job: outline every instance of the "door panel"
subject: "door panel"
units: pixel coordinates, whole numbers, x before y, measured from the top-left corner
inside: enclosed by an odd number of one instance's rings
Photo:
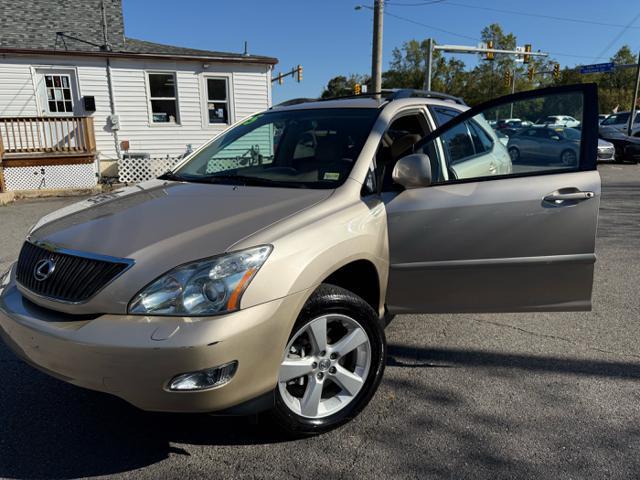
[[[593,272],[595,259],[594,248],[600,189],[599,174],[595,171],[446,185],[405,191],[394,197],[386,199],[389,230],[390,270],[387,306],[391,312],[479,312],[575,310],[590,310]],[[592,198],[565,206],[551,206],[543,198],[556,190],[572,187],[595,193]]]
[[[451,142],[440,142],[442,138],[468,120],[485,122],[484,117],[500,119],[500,111],[513,112],[515,116],[531,121],[553,114],[564,113],[582,119],[582,128],[578,135],[579,152],[562,163],[557,145],[549,155],[541,143],[531,148],[531,158],[509,166],[503,171],[491,174],[471,172],[454,180],[436,182],[431,186],[383,194],[388,218],[390,269],[386,305],[392,313],[413,312],[472,312],[569,311],[590,309],[595,256],[594,251],[600,192],[600,178],[596,170],[597,132],[597,91],[595,85],[582,84],[520,93],[489,102],[464,113],[439,128],[416,145],[414,151],[423,153],[443,151],[450,169],[452,156]],[[506,157],[508,148],[495,144]],[[508,141],[516,147],[519,139]],[[439,141],[441,148],[433,148]]]

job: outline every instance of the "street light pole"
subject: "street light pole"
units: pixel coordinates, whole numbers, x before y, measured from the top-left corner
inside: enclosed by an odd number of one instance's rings
[[[374,0],[373,31],[372,54],[372,73],[371,77],[372,81],[372,88],[373,92],[378,93],[382,90],[382,51],[383,29],[384,0]]]

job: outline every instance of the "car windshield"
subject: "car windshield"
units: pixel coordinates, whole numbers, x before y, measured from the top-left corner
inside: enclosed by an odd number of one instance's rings
[[[611,125],[628,123],[630,114],[629,112],[623,113],[613,114],[608,117],[604,120],[602,122],[603,125]],[[636,115],[634,123],[640,123],[640,116]]]
[[[314,188],[335,188],[345,181],[358,157],[379,112],[373,108],[327,108],[274,111],[254,115],[234,127],[197,152],[182,166],[169,175],[176,179],[188,181],[283,187]]]

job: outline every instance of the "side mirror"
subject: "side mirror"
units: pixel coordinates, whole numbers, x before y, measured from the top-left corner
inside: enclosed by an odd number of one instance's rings
[[[408,189],[424,187],[431,185],[432,179],[431,163],[427,154],[411,154],[402,158],[397,161],[392,173],[392,177],[394,182],[399,184]]]

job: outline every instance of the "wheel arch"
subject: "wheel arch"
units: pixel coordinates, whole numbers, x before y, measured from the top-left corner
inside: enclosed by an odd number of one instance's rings
[[[349,262],[334,269],[321,283],[325,283],[341,287],[357,295],[367,302],[377,313],[380,309],[381,289],[380,275],[374,263],[366,259],[356,259]]]

